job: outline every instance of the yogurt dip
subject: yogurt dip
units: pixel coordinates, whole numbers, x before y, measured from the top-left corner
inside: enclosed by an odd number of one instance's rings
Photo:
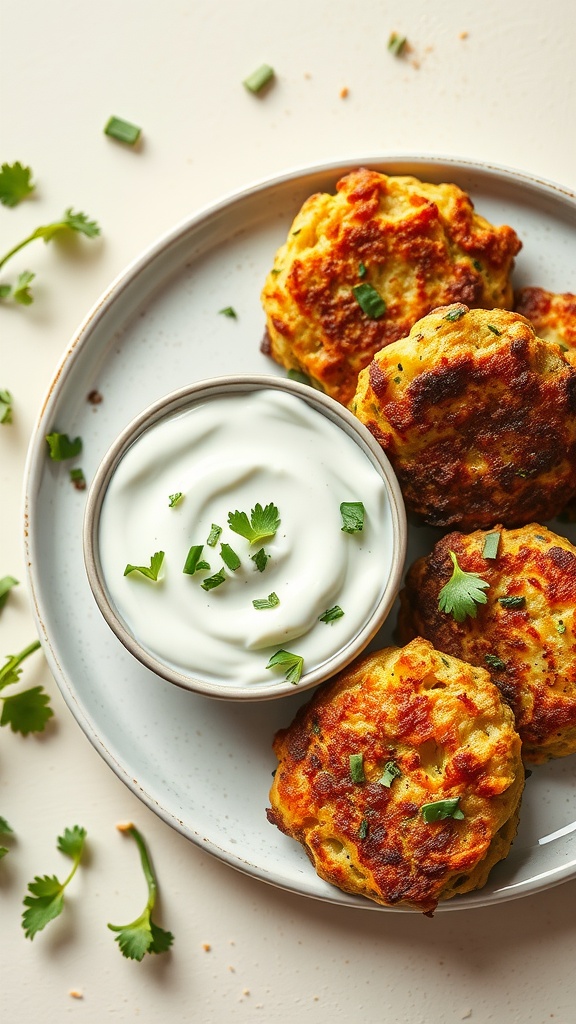
[[[269,387],[247,393],[222,394],[200,400],[148,427],[125,452],[110,478],[101,507],[98,534],[99,563],[109,599],[134,639],[150,654],[178,672],[209,682],[256,687],[285,681],[286,665],[266,666],[280,649],[302,658],[303,672],[312,672],[352,642],[372,616],[386,588],[398,553],[393,542],[393,515],[384,478],[358,443],[342,429],[301,397]],[[249,522],[256,506],[275,505],[280,523],[273,535],[253,542],[231,529],[229,514],[244,511]],[[341,503],[363,503],[364,523],[361,532],[343,531]],[[134,570],[125,575],[127,564],[148,567],[155,552],[165,553],[157,582]],[[197,560],[210,566],[191,573],[183,572],[191,547],[203,545]],[[230,548],[241,564],[234,571],[222,558]],[[222,530],[215,544],[207,543],[214,524]],[[223,580],[211,590],[207,588],[213,576]],[[271,605],[255,608],[254,601]]]

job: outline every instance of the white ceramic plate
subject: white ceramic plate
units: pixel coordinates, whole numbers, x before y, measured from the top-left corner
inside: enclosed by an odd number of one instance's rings
[[[147,405],[172,390],[214,373],[281,373],[258,349],[265,325],[258,295],[274,254],[304,198],[318,190],[333,191],[339,176],[361,163],[392,173],[412,173],[428,181],[453,181],[471,193],[478,211],[493,222],[513,225],[524,243],[515,272],[515,286],[534,284],[557,291],[573,290],[576,261],[576,195],[512,171],[453,160],[398,158],[356,160],[292,172],[240,192],[183,222],[128,268],[96,305],[73,339],[52,384],[34,432],[27,465],[25,501],[27,559],[34,606],[46,654],[67,703],[91,742],[127,786],[163,819],[199,845],[238,869],[289,890],[338,904],[382,911],[376,904],[340,892],[318,878],[301,848],[267,823],[265,811],[274,759],[270,743],[276,729],[289,723],[304,695],[240,706],[189,693],[159,679],[129,655],[105,623],[94,602],[84,571],[82,552],[84,495],[71,487],[66,466],[49,462],[43,436],[55,429],[84,438],[82,465],[88,480],[117,434]],[[485,889],[447,902],[442,910],[478,907],[531,893],[576,876],[576,756],[537,768],[527,782],[518,837],[508,858],[495,868]],[[411,533],[409,559],[429,550],[434,534],[422,528]],[[100,405],[89,404],[87,394],[96,388],[104,398]],[[372,646],[390,643],[391,622]],[[230,304],[238,313],[237,321],[217,314]]]

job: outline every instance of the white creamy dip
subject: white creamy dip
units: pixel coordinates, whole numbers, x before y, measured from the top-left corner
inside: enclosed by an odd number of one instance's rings
[[[99,547],[103,575],[113,604],[138,642],[153,655],[178,670],[209,681],[268,684],[285,679],[283,668],[266,669],[270,657],[281,648],[303,657],[305,672],[317,667],[354,639],[374,610],[390,577],[393,554],[391,512],[384,480],[355,441],[329,419],[297,396],[271,389],[202,400],[148,428],[125,453],[112,476],[101,509]],[[281,523],[273,538],[252,544],[229,528],[228,514],[238,509],[250,515],[256,504],[277,506]],[[363,502],[366,519],[361,533],[342,532],[341,502]],[[146,565],[157,550],[166,553],[157,583],[136,572],[124,576],[126,564]],[[182,572],[191,545],[201,545],[210,569],[189,575]],[[242,560],[236,572],[225,567],[219,550],[224,541]],[[224,567],[224,584],[206,592],[200,584]],[[345,614],[331,623],[319,622],[319,617],[336,604]],[[270,557],[263,572],[259,571],[251,557],[262,547]],[[255,609],[253,599],[266,599],[272,592],[279,598],[276,607]],[[223,528],[215,548],[206,544],[213,523]],[[170,496],[182,491],[182,498],[170,508]]]

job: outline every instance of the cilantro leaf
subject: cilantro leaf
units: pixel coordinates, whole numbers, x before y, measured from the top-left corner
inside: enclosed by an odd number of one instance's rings
[[[35,186],[32,180],[32,170],[18,161],[13,164],[4,163],[0,168],[0,202],[7,207],[13,207],[35,190]]]
[[[279,666],[285,669],[285,676],[286,680],[296,685],[302,676],[304,660],[302,656],[281,649],[272,656],[266,666],[266,670]]]
[[[12,421],[12,403],[13,401],[11,393],[5,389],[0,389],[0,424],[10,424]]]
[[[343,502],[339,505],[343,524],[341,528],[342,532],[351,533],[360,532],[364,529],[365,508],[362,502]]]
[[[251,511],[250,521],[246,513],[237,510],[228,514],[228,524],[232,531],[242,536],[252,544],[274,536],[280,524],[279,510],[272,502],[264,507],[258,502]]]
[[[118,925],[108,924],[109,929],[118,933],[116,939],[123,955],[127,958],[141,961],[146,953],[158,953],[166,952],[172,944],[174,936],[170,932],[157,925],[152,919],[152,913],[155,905],[157,894],[157,881],[151,863],[148,851],[142,835],[134,825],[131,824],[121,829],[134,839],[139,849],[141,862],[148,889],[148,900],[142,913],[132,922],[126,925]]]
[[[26,736],[30,733],[42,732],[48,721],[54,714],[49,704],[49,697],[40,685],[26,690],[20,693],[1,698],[3,702],[2,712],[0,718],[0,726],[10,725],[12,731]]]
[[[387,307],[385,301],[375,288],[367,282],[353,286],[352,291],[357,302],[364,313],[371,319],[380,319],[386,312]]]
[[[7,656],[7,662],[0,670],[0,690],[9,685],[18,681],[20,675],[22,670],[19,666],[26,658],[40,648],[40,641],[36,640],[29,645],[16,655],[11,655]]]
[[[62,882],[55,876],[36,876],[28,885],[29,895],[25,896],[23,902],[27,908],[22,915],[22,925],[26,937],[32,940],[37,932],[41,930],[61,913],[64,905],[64,892],[75,873],[80,862],[86,837],[86,829],[75,826],[71,829],[66,829],[63,835],[58,837],[58,849],[72,859],[73,865],[68,877]]]
[[[61,220],[39,227],[7,252],[0,260],[0,268],[19,251],[34,240],[42,238],[48,244],[55,236],[72,232],[81,234],[89,238],[94,238],[100,234],[99,225],[94,221],[89,220],[87,215],[81,212],[75,213],[71,207],[65,211]]]
[[[165,551],[157,551],[151,557],[150,566],[139,566],[131,564],[127,564],[123,575],[126,576],[133,572],[137,572],[152,581],[157,582],[159,573],[164,560],[165,555]]]
[[[16,284],[12,292],[12,296],[15,302],[22,305],[30,305],[33,301],[33,297],[30,290],[30,284],[36,275],[32,272],[28,271],[24,271],[18,276]]]
[[[54,461],[62,461],[76,457],[82,451],[82,439],[78,436],[72,441],[66,433],[53,432],[45,437],[48,444],[50,458]]]
[[[453,564],[453,572],[451,578],[441,589],[438,596],[438,604],[439,610],[452,615],[456,622],[461,623],[468,616],[476,618],[478,604],[486,604],[487,596],[483,591],[489,588],[489,584],[475,573],[467,572],[461,569],[454,553],[450,550],[449,554]]]
[[[0,611],[4,608],[10,591],[13,587],[19,584],[18,580],[11,576],[8,575],[0,579]]]
[[[6,820],[6,819],[0,816],[0,835],[5,835],[12,834],[13,830]],[[0,859],[6,855],[9,851],[8,847],[0,846]]]

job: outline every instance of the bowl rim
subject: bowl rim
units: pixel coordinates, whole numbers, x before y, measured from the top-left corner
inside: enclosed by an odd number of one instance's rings
[[[257,701],[276,698],[307,690],[334,676],[362,653],[386,620],[400,588],[407,547],[407,524],[405,507],[399,484],[387,456],[366,427],[347,408],[314,387],[295,380],[264,374],[236,374],[205,378],[169,393],[151,404],[129,422],[113,442],[101,460],[88,491],[83,523],[83,556],[88,582],[97,605],[106,622],[126,649],[142,664],[157,676],[189,691],[218,699]],[[100,514],[107,489],[115,470],[128,449],[151,427],[200,401],[262,390],[276,390],[301,398],[311,407],[342,429],[355,441],[384,481],[392,522],[391,538],[392,552],[389,576],[370,616],[357,633],[331,657],[309,671],[304,671],[297,685],[277,678],[270,683],[233,685],[201,678],[177,669],[143,646],[125,622],[108,592],[99,552],[99,532]]]

